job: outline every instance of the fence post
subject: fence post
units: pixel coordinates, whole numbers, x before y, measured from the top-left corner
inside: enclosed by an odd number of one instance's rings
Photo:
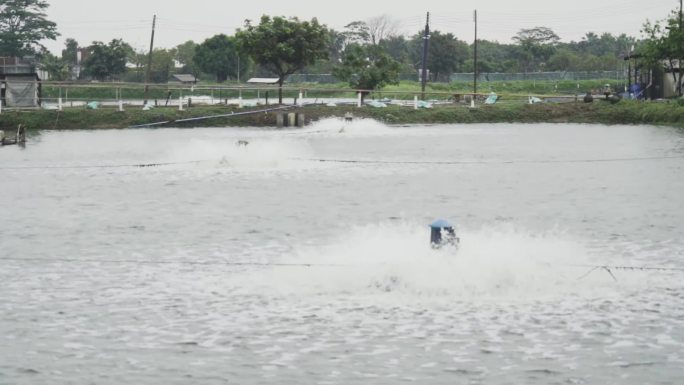
[[[299,91],[298,100],[297,98],[298,102],[299,103],[297,103],[300,108],[303,104],[303,95],[302,90]]]
[[[58,99],[58,110],[61,111],[62,111],[63,108],[62,103],[62,99],[60,96]]]
[[[358,92],[358,98],[357,107],[362,107],[362,93],[360,92]]]
[[[414,109],[417,110],[418,108],[418,96],[414,96]]]
[[[119,99],[118,104],[119,110],[118,108],[119,112],[123,112],[124,111],[123,104],[123,100]]]
[[[243,108],[242,91],[240,88],[239,93],[239,108]]]
[[[183,111],[183,97],[181,96],[179,96],[179,111]]]

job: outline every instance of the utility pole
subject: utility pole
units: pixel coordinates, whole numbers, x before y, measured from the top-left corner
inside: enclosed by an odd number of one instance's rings
[[[423,52],[422,58],[421,81],[421,99],[424,100],[425,98],[425,91],[427,79],[427,72],[428,74],[427,65],[428,53],[430,33],[429,25],[430,15],[428,11],[427,16],[426,24],[425,26]]]
[[[474,49],[474,81],[473,94],[473,98],[475,98],[477,91],[478,68],[478,52],[477,47],[478,49],[477,32],[477,24],[478,20],[477,15],[477,10],[474,10],[474,24],[475,28]]]
[[[156,15],[154,15],[153,19],[151,39],[149,54],[148,59],[148,64],[146,70],[145,82],[144,93],[144,105],[146,105],[148,100],[149,89],[150,77],[152,62],[152,57],[154,45],[154,41],[156,22]]]
[[[682,71],[682,65],[684,61],[682,57],[682,44],[680,41],[679,46],[679,62],[678,66],[679,74],[679,84],[677,84],[677,95],[682,96],[682,75],[684,75]],[[679,0],[679,25],[678,38],[681,39],[682,33],[682,0]]]

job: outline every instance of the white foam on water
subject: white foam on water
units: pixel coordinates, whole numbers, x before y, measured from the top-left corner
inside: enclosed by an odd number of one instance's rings
[[[203,168],[246,171],[271,170],[286,170],[308,168],[316,166],[310,162],[302,162],[302,159],[311,158],[312,150],[307,142],[295,139],[254,137],[243,135],[237,139],[233,138],[219,141],[204,139],[193,139],[184,145],[169,149],[165,158],[168,162],[189,163],[197,161],[193,168]]]
[[[332,136],[341,138],[350,137],[371,137],[391,135],[397,133],[394,129],[376,120],[360,118],[354,118],[351,122],[346,121],[342,118],[327,118],[316,122],[303,129],[287,131],[287,133],[292,134],[326,136]]]
[[[617,284],[608,273],[597,271],[583,277],[597,263],[591,251],[579,241],[559,231],[553,231],[543,234],[533,234],[516,228],[496,226],[479,229],[457,231],[462,241],[459,249],[433,250],[429,244],[429,230],[425,225],[406,222],[400,224],[384,223],[357,227],[321,246],[307,246],[295,247],[295,251],[274,262],[284,264],[311,264],[311,267],[278,267],[254,273],[245,278],[248,287],[255,285],[283,293],[294,292],[315,294],[372,293],[397,293],[401,295],[469,300],[474,299],[498,299],[530,301],[572,296],[589,297],[596,295],[603,297],[626,286],[632,288],[641,281],[622,277]]]

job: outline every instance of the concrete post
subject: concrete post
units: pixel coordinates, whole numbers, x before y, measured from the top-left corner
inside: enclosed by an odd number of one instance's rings
[[[62,98],[60,98],[62,97],[58,98],[58,110],[61,111],[62,111],[63,108],[62,103]]]
[[[183,111],[183,98],[181,95],[179,98],[179,111]]]
[[[239,108],[243,108],[242,91],[241,89],[239,92]]]
[[[290,127],[295,127],[296,125],[296,114],[294,113],[288,113],[287,118],[287,126]]]
[[[124,110],[123,106],[123,102],[124,101],[120,100],[118,102],[118,108],[119,112],[123,112]]]
[[[303,94],[301,90],[300,91],[298,97],[298,106],[302,107],[301,106],[303,105]]]
[[[297,127],[304,127],[305,125],[305,114],[301,113],[297,113],[296,119]]]
[[[362,93],[360,92],[358,92],[358,98],[357,107],[362,107]]]
[[[276,116],[276,124],[278,128],[280,128],[284,127],[285,123],[285,114],[283,113],[277,113]]]
[[[418,108],[418,96],[414,96],[414,109],[417,110]]]

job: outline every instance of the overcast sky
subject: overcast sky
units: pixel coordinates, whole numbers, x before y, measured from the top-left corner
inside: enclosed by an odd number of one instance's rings
[[[115,38],[122,38],[137,50],[148,50],[153,14],[158,16],[155,46],[169,48],[189,40],[199,42],[218,33],[233,34],[235,30],[243,25],[245,19],[258,20],[261,15],[297,16],[301,19],[318,18],[319,22],[340,31],[348,22],[386,15],[398,22],[403,33],[412,34],[423,28],[427,11],[431,13],[431,29],[453,33],[459,38],[469,42],[473,40],[473,10],[478,9],[478,38],[506,43],[521,29],[539,26],[551,27],[564,41],[579,41],[586,32],[624,34],[639,37],[642,24],[646,19],[657,20],[665,18],[671,10],[679,9],[679,0],[519,0],[457,1],[453,0],[413,1],[356,0],[334,1],[290,0],[286,1],[238,0],[234,1],[218,0],[173,1],[165,0],[49,0],[48,18],[57,23],[61,35],[56,42],[46,42],[46,46],[55,53],[60,52],[67,37],[75,38],[83,47],[96,40],[107,42]]]

